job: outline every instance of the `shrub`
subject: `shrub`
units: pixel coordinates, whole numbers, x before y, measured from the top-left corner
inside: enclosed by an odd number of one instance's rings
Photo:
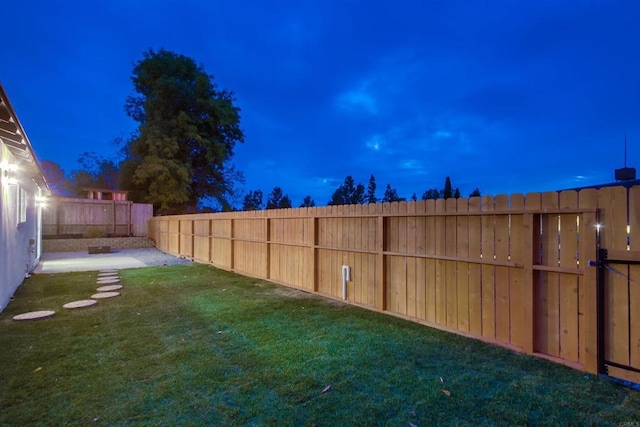
[[[83,236],[87,238],[98,238],[105,237],[106,233],[104,229],[100,227],[96,226],[87,226],[84,231]]]

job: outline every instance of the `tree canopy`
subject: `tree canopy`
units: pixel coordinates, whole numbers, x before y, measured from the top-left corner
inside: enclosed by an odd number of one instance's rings
[[[405,199],[399,197],[395,188],[392,188],[390,184],[387,184],[382,202],[384,203],[389,202],[395,202],[404,200]]]
[[[281,187],[276,186],[269,195],[268,198],[266,209],[273,209],[290,208],[292,207],[291,200],[288,195],[284,194]]]
[[[373,174],[370,177],[365,198],[366,202],[369,203],[376,203],[377,199],[375,194],[377,185],[376,184],[375,178]]]
[[[317,205],[316,204],[313,198],[309,195],[307,195],[303,200],[302,204],[299,206],[302,208],[314,207]]]
[[[247,193],[244,198],[242,210],[245,211],[257,210],[261,210],[263,206],[263,194],[261,190],[252,190]]]
[[[127,97],[125,112],[139,124],[136,134],[125,146],[125,159],[121,166],[120,188],[130,190],[132,197],[150,203],[161,213],[182,213],[186,206],[195,206],[202,198],[214,198],[225,207],[228,203],[228,198],[232,195],[234,183],[243,177],[229,164],[235,145],[244,141],[244,136],[239,126],[240,120],[239,111],[232,92],[218,89],[211,76],[191,58],[162,49],[158,51],[150,50],[144,53],[143,59],[135,63],[131,76],[136,94]]]
[[[338,205],[361,204],[365,203],[365,191],[364,187],[360,182],[356,187],[353,177],[349,175],[345,179],[344,183],[335,190],[328,204],[329,205]]]

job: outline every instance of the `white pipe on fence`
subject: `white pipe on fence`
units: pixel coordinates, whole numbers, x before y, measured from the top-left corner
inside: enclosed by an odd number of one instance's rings
[[[346,301],[347,293],[347,287],[346,282],[350,280],[350,267],[343,264],[342,269],[342,299]]]

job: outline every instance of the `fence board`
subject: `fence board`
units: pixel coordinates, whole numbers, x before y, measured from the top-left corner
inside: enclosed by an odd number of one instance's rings
[[[482,268],[481,264],[471,263],[469,267],[469,331],[478,336],[482,336]],[[469,259],[479,261],[482,259],[482,220],[481,216],[473,215],[468,217],[469,229]],[[476,213],[481,211],[481,198],[477,197],[469,198],[469,213]]]
[[[487,338],[491,339],[495,339],[495,301],[496,297],[495,290],[495,266],[483,263],[481,280],[482,286],[482,335]],[[481,230],[482,236],[482,250],[481,255],[483,260],[495,260],[495,232],[494,223],[495,217],[489,214],[481,217],[482,226]],[[494,211],[494,196],[483,196],[480,209],[484,212],[489,212]]]
[[[496,339],[506,344],[510,343],[510,290],[509,267],[497,266],[495,269],[495,307]],[[494,224],[495,259],[498,261],[509,261],[509,215],[495,215]],[[506,195],[498,195],[495,199],[495,209],[499,211],[505,211],[509,210],[509,197]]]
[[[537,316],[539,321],[536,333],[538,339],[536,350],[545,354],[556,357],[560,357],[560,340],[559,333],[560,329],[559,292],[559,274],[555,272],[540,271],[541,279],[537,289],[536,301],[539,305]],[[557,267],[559,262],[558,238],[559,234],[558,226],[559,216],[555,214],[543,214],[541,218],[541,266]],[[542,209],[555,210],[559,207],[558,193],[554,192],[542,193]]]
[[[526,338],[525,334],[528,329],[524,320],[524,311],[526,295],[525,290],[526,285],[523,279],[524,273],[524,268],[511,268],[509,274],[509,300],[510,344],[523,349]],[[510,261],[524,265],[525,263],[525,252],[529,255],[531,248],[526,249],[527,244],[527,240],[524,233],[531,230],[524,231],[524,214],[511,214],[510,219],[509,242],[509,253]],[[512,211],[520,211],[524,210],[525,202],[525,197],[521,194],[513,194],[510,198],[510,207]]]
[[[446,311],[447,327],[458,329],[458,315],[457,311],[458,299],[456,261],[445,261],[445,268],[446,274],[445,279],[446,301]],[[457,253],[456,245],[457,217],[450,215],[445,218],[445,256],[455,258]],[[445,205],[445,209],[447,213],[457,213],[457,201],[454,197],[446,200]]]
[[[447,288],[446,267],[446,262],[442,259],[436,259],[435,266],[435,310],[436,322],[441,325],[447,325],[447,315],[446,310],[447,306],[446,293]],[[437,216],[435,220],[435,247],[436,255],[446,256],[446,216]],[[442,213],[446,212],[446,202],[442,198],[435,201],[436,213]]]
[[[637,369],[640,369],[640,265],[632,265],[629,267],[630,305],[631,309],[629,322],[630,326],[630,365]],[[640,186],[635,186],[630,189],[629,194],[629,249],[635,251],[640,251]]]
[[[589,266],[589,260],[596,260],[596,213],[582,215],[579,230],[578,228],[580,249],[579,257],[580,265],[584,270],[584,275],[579,278],[578,315],[579,357],[586,371],[591,372],[598,372],[598,346],[597,335],[598,315],[596,279],[597,273],[595,268]],[[579,192],[578,197],[578,204],[581,209],[597,208],[597,191],[593,189],[586,189]]]
[[[416,289],[415,294],[416,302],[415,301],[416,318],[423,320],[427,320],[426,315],[427,291],[426,260],[423,258],[416,258],[415,263],[415,273]],[[416,254],[426,254],[426,223],[424,217],[417,217],[415,223]],[[426,212],[426,201],[417,201],[415,209],[417,214]]]
[[[458,329],[465,332],[469,332],[469,262],[457,262],[457,325]],[[469,216],[460,215],[456,217],[456,248],[457,256],[461,258],[469,258]],[[457,213],[468,213],[468,200],[460,198],[457,202]]]
[[[417,289],[418,285],[416,281],[416,258],[412,256],[408,257],[406,263],[407,267],[407,282],[406,286],[407,292],[407,315],[411,317],[417,317]],[[406,231],[407,235],[407,244],[406,249],[407,253],[412,255],[417,253],[416,242],[416,233],[417,225],[415,216],[406,217],[407,227]],[[416,202],[409,202],[407,205],[407,213],[416,213]]]
[[[435,324],[436,320],[436,263],[435,259],[430,258],[425,261],[426,266],[425,270],[426,280],[426,320]],[[428,216],[425,220],[426,228],[426,253],[429,255],[436,255],[436,217],[432,216]],[[435,213],[436,209],[435,200],[426,200],[426,212],[430,214]]]
[[[579,362],[579,355],[578,315],[579,309],[579,275],[562,273],[559,275],[560,297],[560,357],[565,360]],[[578,216],[574,214],[561,214],[560,219],[560,267],[578,270]],[[578,209],[578,197],[576,191],[565,191],[560,193],[560,208],[565,209]]]
[[[630,364],[629,331],[629,287],[628,280],[624,277],[607,272],[605,283],[605,305],[604,309],[605,323],[604,336],[608,337],[605,349],[605,358],[611,361],[625,365]],[[598,190],[598,204],[601,214],[601,222],[606,225],[601,229],[600,236],[601,247],[611,250],[627,250],[627,238],[626,227],[628,223],[626,209],[616,208],[627,205],[627,193],[625,187],[607,187]],[[617,270],[628,276],[628,269],[621,265],[613,265]]]

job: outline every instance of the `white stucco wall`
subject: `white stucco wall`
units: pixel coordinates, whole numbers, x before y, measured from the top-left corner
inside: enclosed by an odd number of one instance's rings
[[[38,248],[42,246],[38,230],[39,217],[35,201],[35,196],[40,190],[33,181],[22,176],[18,170],[15,175],[18,179],[18,184],[8,184],[6,180],[0,179],[0,313],[6,307],[18,287],[23,283],[25,276],[33,270],[39,260]],[[26,216],[26,221],[19,223],[19,201],[20,187],[25,190],[27,203]],[[0,163],[4,161],[15,164],[15,160],[5,147],[0,142]]]

